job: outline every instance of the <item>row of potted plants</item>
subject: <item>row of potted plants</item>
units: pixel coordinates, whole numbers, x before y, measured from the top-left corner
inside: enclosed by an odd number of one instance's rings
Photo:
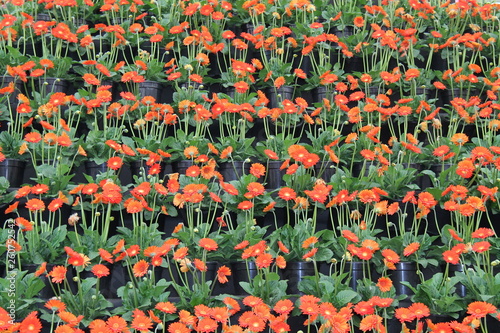
[[[233,302],[240,298],[247,307],[246,299],[252,299],[273,306],[301,295],[297,307],[309,298],[330,304],[336,308],[355,306],[349,318],[345,318],[346,333],[350,326],[363,328],[366,316],[374,314],[375,307],[380,306],[377,312],[385,326],[399,323],[410,323],[433,314],[444,318],[433,317],[432,321],[460,319],[464,325],[488,331],[485,320],[488,314],[496,315],[497,295],[495,291],[498,285],[494,269],[495,263],[489,259],[497,247],[494,230],[480,227],[471,234],[472,242],[466,242],[448,225],[443,236],[444,247],[431,244],[437,238],[422,233],[413,238],[410,231],[401,238],[373,237],[376,233],[367,228],[342,229],[339,237],[331,230],[324,230],[311,236],[309,223],[301,222],[294,227],[287,225],[266,236],[266,228],[241,225],[232,233],[208,232],[209,226],[204,223],[195,228],[177,227],[172,236],[165,239],[152,226],[143,224],[133,229],[120,228],[123,236],[111,237],[105,245],[114,244],[113,250],[88,248],[89,234],[69,233],[68,238],[78,242],[64,248],[65,264],[45,263],[31,268],[26,263],[21,246],[12,240],[8,245],[15,248],[18,268],[7,267],[6,278],[2,280],[6,288],[17,294],[15,303],[8,294],[2,296],[6,304],[14,303],[14,313],[19,317],[32,316],[41,304],[58,304],[71,313],[78,313],[80,317],[75,326],[81,322],[84,328],[96,320],[116,315],[132,321],[140,310],[149,313],[165,302],[186,313],[204,306],[213,307],[223,306],[229,299]],[[327,324],[328,318],[317,318],[313,316],[304,325],[310,328]],[[28,222],[19,217],[15,222],[26,236],[32,231]],[[401,309],[423,307],[427,314],[419,318]],[[46,305],[42,318],[55,324],[52,309]],[[139,237],[138,243],[128,243],[136,229],[150,238]],[[470,313],[471,306],[476,306],[488,312]],[[219,259],[224,261],[218,265],[210,260]],[[176,319],[175,315],[167,318],[167,323]],[[378,305],[375,300],[383,300],[384,305]],[[192,322],[189,328],[199,330]],[[439,269],[438,256],[443,264]],[[301,322],[291,330],[300,328]],[[450,322],[441,326],[453,326]],[[394,315],[399,320],[391,321]]]
[[[0,331],[28,333],[81,331],[100,332],[264,332],[493,332],[498,315],[497,236],[499,148],[498,123],[498,5],[461,0],[456,2],[432,1],[256,1],[52,1],[6,1],[0,5],[0,70],[5,74],[0,85],[0,216],[5,220],[0,240],[0,254],[7,259],[0,267],[1,285]]]

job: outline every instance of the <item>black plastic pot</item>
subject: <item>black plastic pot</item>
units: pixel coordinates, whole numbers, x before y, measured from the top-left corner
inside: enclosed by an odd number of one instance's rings
[[[319,86],[314,89],[315,91],[313,95],[313,99],[314,103],[318,103],[323,101],[324,97],[325,98],[330,100],[334,94],[333,93],[333,92],[330,93],[328,92],[326,87],[324,86]]]
[[[350,262],[346,264],[346,268],[348,268],[350,273],[351,281],[350,279],[349,285],[353,290],[357,290],[358,282],[358,280],[362,280],[365,276],[364,275],[364,262]]]
[[[107,166],[107,163],[97,164],[95,162],[91,161],[85,161],[84,164],[85,169],[85,173],[95,179],[99,174],[108,172],[109,170]]]
[[[354,56],[354,57],[349,58],[345,58],[343,62],[343,68],[346,73],[350,73],[363,72],[365,71],[363,62],[363,58]]]
[[[354,177],[358,177],[362,176],[363,177],[367,177],[370,173],[370,169],[373,164],[372,162],[368,161],[364,162],[357,162],[353,163],[352,170],[351,169],[352,174]]]
[[[69,81],[63,79],[51,77],[46,77],[48,78],[39,78],[38,83],[38,92],[39,92],[46,95],[55,93],[60,92],[64,93],[68,93],[70,85]]]
[[[233,285],[235,295],[248,295],[240,284],[240,282],[249,282],[253,280],[258,273],[257,268],[255,262],[251,261],[239,261],[235,262],[231,262],[231,266]]]
[[[220,163],[217,169],[222,175],[225,182],[239,179],[244,175],[248,174],[250,169],[250,164],[243,161],[234,161],[232,162],[228,162]]]
[[[0,162],[0,177],[5,177],[9,182],[11,188],[15,188],[19,187],[23,183],[23,179],[24,173],[26,166],[26,162],[21,160],[15,159],[6,159],[2,162]]]
[[[439,177],[441,173],[442,172],[452,167],[456,167],[456,164],[452,164],[446,163],[444,164],[433,164],[428,167],[423,167],[422,170],[431,170],[437,176],[435,177]],[[433,187],[433,182],[429,175],[424,175],[422,176],[421,177],[421,183],[418,185],[420,186],[422,190],[424,190],[429,187]]]
[[[175,172],[181,174],[185,174],[186,170],[191,166],[195,164],[194,163],[193,160],[183,160],[175,162],[172,165],[173,172]]]
[[[462,264],[447,264],[449,265],[448,269],[448,273],[449,277],[451,277],[455,276],[457,272],[461,272],[462,273],[465,271],[466,267]],[[461,283],[457,283],[455,286],[457,295],[461,297],[465,297],[467,293],[466,287]]]
[[[267,97],[269,100],[268,108],[277,108],[282,107],[282,103],[285,99],[292,100],[293,98],[294,91],[294,87],[288,86],[283,86],[278,89],[279,88],[271,87],[267,88],[265,92]]]
[[[299,284],[305,277],[310,276],[314,276],[315,272],[313,262],[288,262],[285,268],[279,271],[280,278],[287,281],[287,294],[302,295],[304,294],[299,290]]]
[[[394,287],[396,291],[396,296],[405,295],[410,296],[414,294],[412,290],[408,287],[402,284],[402,282],[408,282],[411,286],[416,287],[420,280],[417,274],[417,264],[414,262],[402,262],[395,264],[396,268],[397,269],[390,271],[390,277],[393,282]]]
[[[336,174],[338,168],[338,164],[331,161],[325,161],[315,165],[314,168],[315,174],[317,178],[321,178],[327,182],[329,182],[332,176]]]
[[[147,81],[139,83],[139,92],[140,96],[144,97],[145,96],[150,96],[154,98],[157,102],[161,102],[162,96],[163,87],[161,83],[160,82],[152,81]]]
[[[267,170],[264,182],[266,183],[265,187],[269,190],[273,190],[281,188],[284,184],[283,179],[284,174],[285,176],[286,171],[285,169],[281,170],[280,168],[283,162],[281,161],[277,161],[273,160],[267,162]]]

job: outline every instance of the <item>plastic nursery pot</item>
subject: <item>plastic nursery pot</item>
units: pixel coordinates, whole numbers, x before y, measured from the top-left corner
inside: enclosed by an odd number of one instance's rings
[[[20,187],[23,181],[24,172],[26,167],[26,162],[21,160],[15,159],[6,159],[2,162],[0,162],[0,177],[5,177],[9,182],[11,188],[15,188]]]

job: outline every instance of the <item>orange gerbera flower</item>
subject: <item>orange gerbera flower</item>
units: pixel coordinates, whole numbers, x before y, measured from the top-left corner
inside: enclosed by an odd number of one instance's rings
[[[382,323],[383,318],[378,315],[372,314],[364,317],[361,321],[358,328],[364,332],[371,330],[373,330],[377,332],[381,332],[385,330],[381,329],[385,326]]]
[[[292,188],[286,187],[284,187],[279,190],[278,195],[280,198],[286,201],[294,200],[296,197],[296,193]]]
[[[147,332],[153,327],[153,323],[151,319],[148,317],[144,315],[140,315],[135,317],[134,317],[131,324],[131,328],[133,328],[139,331],[143,332]]]
[[[281,255],[278,255],[275,259],[275,263],[278,268],[282,269],[286,268],[286,262],[285,258]]]
[[[147,272],[149,267],[149,263],[144,260],[139,260],[133,267],[133,272],[134,276],[139,277],[140,277],[144,276]]]
[[[212,239],[208,238],[201,238],[199,242],[199,246],[208,251],[213,251],[217,249],[218,247],[218,245],[216,241]]]
[[[222,266],[220,266],[217,271],[217,278],[219,282],[219,283],[223,284],[228,282],[228,278],[227,277],[231,275],[231,271],[230,268],[229,268],[224,265]]]
[[[33,226],[29,221],[22,217],[17,217],[15,220],[16,224],[22,232],[24,232],[31,231],[33,228]]]
[[[38,333],[42,330],[42,326],[41,322],[37,316],[37,311],[34,311],[24,318],[19,327],[19,332],[22,333]]]
[[[417,319],[421,319],[430,315],[430,311],[428,307],[425,304],[421,303],[414,303],[408,308],[414,315]]]
[[[360,242],[358,236],[351,231],[349,230],[343,230],[342,232],[342,236],[348,240],[354,243]]]
[[[25,205],[30,211],[40,211],[45,209],[45,204],[42,200],[35,198],[28,200]]]
[[[467,313],[476,318],[481,318],[485,317],[489,314],[494,314],[497,310],[497,308],[493,305],[487,302],[480,301],[476,301],[469,304],[467,309]]]
[[[391,279],[387,277],[382,277],[378,279],[377,286],[382,292],[388,292],[390,291],[393,284]]]
[[[265,192],[265,188],[264,187],[261,183],[256,182],[252,182],[248,184],[247,187],[248,192],[244,194],[245,198],[250,199],[251,199],[258,196],[263,194]]]
[[[113,316],[109,318],[108,318],[106,322],[108,328],[114,333],[128,332],[127,321],[121,317],[119,316]]]
[[[256,177],[259,178],[265,175],[266,169],[264,165],[260,163],[253,163],[250,168],[250,174],[251,174]]]
[[[175,260],[179,260],[183,259],[187,256],[188,252],[188,248],[187,247],[183,247],[176,250],[173,255],[173,259]]]
[[[312,246],[318,242],[320,240],[317,237],[313,236],[310,237],[303,241],[302,246],[302,248],[306,249]]]
[[[189,159],[193,159],[197,157],[199,154],[198,148],[195,146],[190,146],[184,149],[184,156]]]
[[[113,170],[117,170],[121,168],[123,165],[123,161],[120,157],[116,156],[108,159],[107,164],[108,168]]]
[[[268,158],[274,160],[278,160],[279,158],[279,157],[276,153],[269,149],[265,149],[264,152]]]
[[[415,317],[414,313],[407,308],[399,308],[395,310],[395,317],[402,323],[406,322],[410,322],[414,320],[416,318]]]
[[[394,264],[399,263],[400,259],[399,255],[394,251],[390,249],[385,249],[381,251],[381,253],[386,260]]]
[[[67,270],[66,267],[62,266],[55,266],[52,270],[52,271],[48,273],[48,276],[51,277],[53,283],[62,283],[66,277]]]
[[[249,210],[254,206],[252,201],[246,200],[241,202],[237,205],[237,207],[238,209],[243,210]]]
[[[318,248],[312,248],[312,249],[302,256],[303,261],[304,260],[306,259],[311,258],[316,255],[317,251],[318,253]]]
[[[293,302],[288,299],[284,299],[277,302],[273,308],[274,311],[279,314],[288,314],[293,310],[294,306],[293,307]]]
[[[451,139],[451,142],[458,146],[462,146],[469,141],[469,137],[465,134],[461,133],[457,133],[453,135]]]
[[[479,228],[471,234],[472,238],[475,238],[484,239],[488,237],[494,236],[495,234],[493,230],[489,228]]]
[[[460,259],[459,255],[455,252],[451,250],[448,250],[443,252],[443,259],[448,263],[454,264],[458,264],[460,260]]]
[[[491,245],[488,241],[481,241],[473,244],[472,249],[475,252],[480,253],[488,251],[490,249]]]
[[[418,242],[414,242],[406,246],[403,252],[404,257],[405,256],[409,256],[419,250],[420,245]]]
[[[94,275],[98,278],[104,277],[109,275],[110,273],[110,271],[108,267],[102,264],[97,264],[93,266],[91,270]]]
[[[270,266],[273,261],[273,258],[271,254],[269,253],[262,253],[256,257],[255,262],[258,268],[265,268]]]
[[[41,275],[46,273],[46,267],[47,263],[45,262],[43,262],[35,272],[34,275],[37,277],[41,276]]]
[[[161,302],[156,304],[155,309],[157,309],[165,313],[172,314],[176,312],[177,310],[176,306],[173,303],[169,302]]]
[[[171,323],[168,327],[168,332],[171,333],[187,333],[191,332],[191,329],[186,326],[185,324],[178,322],[173,322],[175,323]]]
[[[358,194],[358,198],[359,198],[361,202],[366,203],[377,202],[381,199],[380,198],[373,190],[367,189],[363,189],[365,190],[361,190]]]
[[[64,311],[66,308],[66,304],[61,301],[57,299],[49,299],[44,305],[44,307],[54,312],[59,311]]]

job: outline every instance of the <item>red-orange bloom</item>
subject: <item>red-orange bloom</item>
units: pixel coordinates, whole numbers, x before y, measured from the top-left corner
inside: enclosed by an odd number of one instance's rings
[[[208,251],[213,251],[217,249],[218,247],[218,245],[216,241],[212,239],[208,238],[201,238],[199,242],[199,246],[203,248]]]
[[[24,318],[19,327],[19,332],[22,333],[38,333],[41,331],[42,327],[41,321],[38,319],[37,315],[37,311],[34,311]]]
[[[480,301],[476,301],[469,304],[467,309],[467,313],[476,318],[481,318],[485,317],[489,314],[492,314],[496,312],[497,308],[493,305],[487,302]]]
[[[459,255],[455,252],[451,250],[448,250],[443,252],[443,259],[448,263],[454,264],[458,264],[460,260]]]
[[[134,317],[131,324],[131,328],[133,328],[136,330],[143,332],[147,332],[153,327],[153,323],[151,319],[148,317],[144,315],[139,315]]]
[[[43,210],[45,209],[45,205],[43,201],[39,199],[35,198],[28,200],[25,205],[30,211],[38,211]]]
[[[493,230],[489,228],[479,228],[471,234],[472,238],[475,238],[484,239],[488,237],[494,236],[495,234]]]
[[[139,277],[145,276],[148,270],[149,264],[149,263],[144,260],[139,260],[133,267],[133,272],[134,276]]]
[[[252,202],[248,200],[240,202],[237,206],[237,208],[241,210],[251,210],[249,209],[253,208],[253,202]]]
[[[117,316],[113,316],[109,318],[108,318],[106,322],[108,328],[114,333],[128,332],[128,325],[126,320],[121,317]]]
[[[113,169],[111,170],[116,170],[120,169],[123,165],[123,162],[121,158],[117,156],[113,157],[112,156],[109,160],[108,158],[107,164],[108,168]]]
[[[228,282],[228,278],[227,277],[231,275],[231,271],[230,268],[229,268],[224,265],[222,267],[221,265],[217,271],[217,278],[219,282],[223,284]]]
[[[391,279],[387,277],[382,277],[378,279],[377,286],[382,292],[388,292],[390,291],[393,284]]]
[[[165,313],[172,314],[176,312],[177,310],[176,306],[173,303],[169,302],[161,302],[156,304],[155,309],[157,309]]]
[[[360,242],[358,236],[351,231],[346,229],[342,231],[342,236],[348,240],[354,243]]]
[[[385,249],[381,251],[381,253],[386,260],[394,264],[399,263],[400,259],[399,255],[394,251],[390,249]]]
[[[94,275],[98,278],[104,277],[109,275],[110,273],[110,272],[109,268],[102,264],[97,264],[93,266],[91,270]]]
[[[408,309],[412,312],[417,319],[421,319],[430,315],[430,311],[428,307],[425,304],[421,303],[413,303]]]
[[[409,256],[419,250],[420,245],[418,242],[414,242],[406,246],[403,252],[404,257],[405,256]]]
[[[55,266],[52,270],[52,271],[48,273],[48,276],[51,277],[53,283],[62,283],[66,277],[67,270],[66,267],[62,266]]]
[[[272,256],[270,253],[262,253],[256,257],[255,262],[258,268],[266,268],[270,266],[273,261],[273,257]]]
[[[44,305],[44,307],[54,312],[59,311],[63,311],[66,309],[66,305],[61,301],[57,299],[49,299]]]
[[[416,318],[415,317],[414,313],[407,308],[399,308],[395,310],[395,317],[402,323],[406,322],[410,322],[414,320]]]
[[[359,325],[359,329],[364,332],[369,331],[370,331],[382,332],[386,330],[382,328],[385,326],[382,323],[383,318],[378,315],[372,314],[364,317],[361,321]]]
[[[286,187],[284,187],[279,190],[278,195],[280,198],[286,201],[294,200],[296,197],[296,193],[292,188]]]

